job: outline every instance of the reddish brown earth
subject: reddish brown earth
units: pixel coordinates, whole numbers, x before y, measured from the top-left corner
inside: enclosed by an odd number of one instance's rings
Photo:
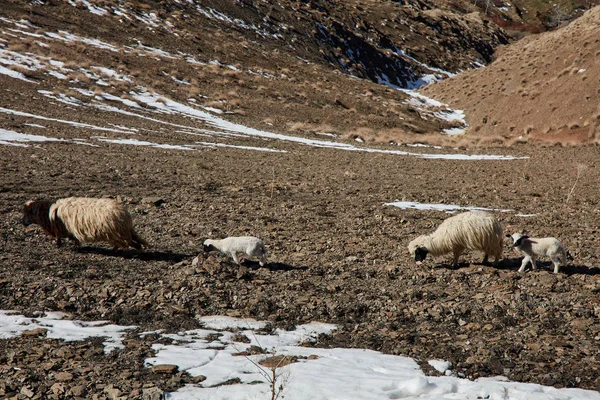
[[[470,71],[423,89],[422,93],[448,103],[453,107],[465,110],[470,128],[467,134],[475,141],[512,144],[516,143],[569,144],[596,143],[600,134],[600,7],[596,7],[567,26],[555,31],[528,37],[508,47],[499,50],[496,60],[485,68]]]
[[[600,304],[597,149],[593,146],[454,149],[412,148],[402,144],[424,140],[446,143],[438,132],[449,124],[424,117],[405,102],[405,93],[351,77],[323,63],[310,50],[308,64],[266,40],[211,22],[210,36],[185,37],[192,22],[180,29],[182,40],[136,21],[126,25],[59,2],[32,7],[11,1],[2,14],[13,22],[26,17],[36,28],[24,28],[2,20],[3,49],[64,62],[71,70],[65,80],[45,74],[53,67],[33,71],[12,66],[35,84],[0,74],[0,107],[14,111],[1,113],[0,126],[3,130],[70,140],[61,142],[26,143],[29,148],[0,144],[0,309],[12,309],[30,316],[43,311],[64,311],[74,319],[103,320],[140,327],[127,336],[125,349],[104,356],[100,340],[67,343],[38,337],[0,339],[0,398],[139,398],[150,391],[172,391],[193,379],[184,373],[158,374],[142,365],[156,337],[137,335],[144,330],[178,331],[198,327],[197,316],[215,314],[266,319],[283,328],[315,320],[338,324],[339,330],[316,345],[367,348],[416,358],[428,373],[437,374],[425,363],[434,357],[452,361],[456,371],[468,377],[504,375],[517,381],[599,390],[600,340]],[[531,235],[559,237],[575,259],[556,276],[545,262],[543,270],[516,273],[520,260],[506,245],[505,260],[496,267],[480,265],[481,254],[468,254],[458,269],[451,269],[449,256],[416,265],[405,249],[413,237],[432,231],[449,215],[438,211],[403,210],[383,204],[397,200],[509,209],[496,213],[507,233],[526,229]],[[68,243],[59,248],[37,227],[21,226],[21,206],[28,200],[71,196],[112,197],[126,202],[138,231],[151,245],[142,253],[95,244],[79,249]],[[248,126],[302,137],[356,144],[354,136],[363,136],[372,148],[420,153],[506,154],[528,158],[496,161],[460,161],[314,147],[273,139],[216,135],[207,138],[192,129],[216,129],[202,120],[179,114],[157,113],[153,106],[125,107],[122,100],[133,100],[141,85],[167,101],[221,108],[227,113],[211,115]],[[265,240],[271,262],[265,269],[247,260],[242,269],[223,256],[201,252],[204,238],[253,234]],[[100,142],[96,136],[182,146],[205,141],[287,151],[276,153],[235,148],[205,148],[188,151]],[[37,34],[67,30],[76,35],[98,38],[121,49],[117,52],[18,33],[10,28]],[[83,74],[98,65],[110,68],[133,79],[128,83],[103,75],[108,87]],[[125,53],[124,48],[136,45],[134,38],[178,57],[150,56],[140,49]],[[72,126],[64,120],[131,132],[127,133]],[[119,100],[97,100],[75,89],[116,96]],[[189,64],[177,52],[193,54],[205,64]],[[248,39],[248,49],[239,54],[239,38]],[[337,133],[338,138],[324,137],[316,132]],[[583,74],[565,74],[564,79],[579,79]],[[463,54],[451,63],[469,63]],[[128,114],[93,105],[112,106]],[[475,73],[495,70],[495,64]],[[516,102],[524,110],[529,103]]]

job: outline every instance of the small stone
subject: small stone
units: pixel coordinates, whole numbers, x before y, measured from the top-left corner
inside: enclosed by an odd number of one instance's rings
[[[159,197],[145,197],[142,199],[142,203],[151,204],[155,206],[159,206],[165,203],[165,200]]]
[[[200,383],[206,380],[207,379],[206,376],[202,375],[197,375],[199,376],[193,377],[191,379],[192,383],[196,383],[194,384]]]
[[[259,362],[259,364],[268,368],[277,368],[286,366],[297,361],[297,358],[293,356],[288,356],[278,355],[276,356],[269,357]]]
[[[86,391],[86,386],[84,385],[79,385],[72,387],[70,390],[70,394],[76,397],[82,397],[85,395]]]
[[[104,388],[104,394],[105,392],[109,399],[118,399],[121,394],[122,393],[120,389],[116,388],[112,385],[109,385]]]
[[[152,371],[156,373],[169,374],[173,374],[177,372],[178,371],[178,367],[177,365],[169,364],[158,364],[160,365],[155,365],[152,367]]]
[[[48,329],[42,328],[36,328],[34,329],[26,330],[22,332],[22,336],[27,336],[31,337],[38,336],[46,336]]]
[[[27,386],[23,386],[20,392],[20,393],[24,395],[29,398],[33,397],[35,393]]]
[[[163,398],[164,392],[158,388],[156,387],[150,387],[152,388],[143,389],[142,392],[142,400],[162,400]]]
[[[192,260],[192,267],[196,267],[199,263],[200,262],[200,258],[198,256],[196,257]]]
[[[59,372],[54,375],[54,378],[59,382],[69,382],[73,380],[73,374],[72,374],[68,372]]]
[[[63,394],[65,391],[63,384],[59,383],[54,383],[50,388],[55,395]]]

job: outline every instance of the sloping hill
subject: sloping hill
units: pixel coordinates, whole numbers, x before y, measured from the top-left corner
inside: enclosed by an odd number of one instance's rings
[[[599,99],[600,77],[600,7],[596,7],[569,25],[556,31],[528,37],[500,51],[497,60],[485,68],[470,71],[423,89],[423,93],[465,110],[467,123],[471,126],[468,133],[475,140],[507,143],[522,142],[565,143],[577,144],[597,140],[600,135],[598,123],[600,116]]]
[[[0,44],[2,73],[0,79],[20,95],[0,94],[0,101],[22,111],[21,100],[33,111],[38,106],[31,99],[39,96],[39,90],[85,102],[91,99],[81,90],[109,95],[120,104],[140,88],[182,103],[194,101],[196,105],[227,114],[228,120],[271,131],[311,137],[324,131],[352,141],[356,138],[383,142],[409,140],[413,133],[440,136],[441,131],[462,124],[438,118],[407,101],[410,96],[389,86],[412,88],[434,79],[446,77],[448,73],[489,61],[496,46],[509,42],[506,34],[499,28],[482,20],[477,14],[464,15],[449,8],[433,11],[435,3],[426,1],[407,4],[384,2],[345,2],[311,1],[258,2],[216,1],[166,2],[107,1],[37,2],[11,1],[4,4],[0,24],[5,33]],[[73,110],[56,102],[56,114],[69,114]],[[77,112],[76,116],[83,122],[90,114]],[[26,79],[15,79],[14,74],[20,74]]]

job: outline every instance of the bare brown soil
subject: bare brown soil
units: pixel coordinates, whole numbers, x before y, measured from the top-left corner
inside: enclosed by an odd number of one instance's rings
[[[575,150],[559,148],[517,151],[532,158],[513,161],[447,161],[288,146],[289,153],[273,155],[234,149],[209,150],[195,154],[124,146],[94,149],[70,144],[43,144],[44,149],[0,147],[3,166],[0,207],[3,216],[0,293],[3,309],[17,309],[28,315],[43,310],[67,311],[75,318],[137,325],[144,330],[160,328],[175,331],[196,327],[196,315],[222,314],[270,320],[285,328],[314,320],[339,324],[340,331],[318,344],[368,348],[422,359],[441,358],[450,360],[469,377],[503,374],[511,379],[554,385],[598,389],[598,293],[597,198],[596,148],[592,147]],[[506,260],[497,267],[480,265],[481,255],[469,255],[458,269],[449,268],[450,259],[429,260],[423,265],[415,265],[405,250],[410,238],[433,230],[448,214],[434,211],[399,210],[382,203],[402,198],[415,201],[507,208],[515,211],[498,214],[508,232],[525,229],[533,235],[558,235],[576,260],[558,275],[551,274],[550,267],[522,275],[516,272],[519,261],[506,247]],[[99,244],[78,249],[68,244],[59,248],[38,229],[25,229],[20,223],[20,207],[28,198],[52,198],[68,196],[123,196],[132,212],[137,230],[152,244],[146,252],[116,251]],[[270,265],[264,269],[252,262],[244,275],[225,257],[201,253],[204,238],[248,234],[262,237],[270,250]],[[1,340],[3,363],[31,373],[20,385],[33,384],[43,365],[32,362],[30,354],[9,358],[10,351],[27,352],[31,339]],[[102,358],[106,372],[95,372],[106,382],[133,391],[132,382],[139,382],[148,372],[141,366],[147,347],[126,356],[137,357],[134,380],[117,377],[121,356]],[[86,379],[88,373],[74,367],[70,359],[58,364],[54,352],[35,356]],[[142,202],[148,195],[165,201],[159,206]],[[200,253],[201,264],[193,268],[190,261]],[[586,166],[576,182],[577,164]],[[51,345],[79,349],[78,344],[56,344]],[[15,386],[15,372],[4,370]],[[515,216],[517,212],[538,215],[527,218]]]

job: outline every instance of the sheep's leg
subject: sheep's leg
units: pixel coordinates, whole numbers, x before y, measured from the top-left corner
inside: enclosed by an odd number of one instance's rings
[[[453,267],[458,267],[458,261],[462,253],[462,249],[458,250],[455,250],[454,252]]]
[[[238,258],[236,252],[231,252],[231,256],[232,256],[234,262],[239,265],[240,263]]]
[[[535,255],[532,255],[531,258],[532,269],[535,270],[537,269],[537,261]]]
[[[61,247],[62,245],[62,241],[60,237],[56,239],[56,245],[57,247]]]
[[[266,255],[261,255],[260,258],[259,265],[262,267],[266,265],[267,264],[267,260]]]
[[[562,265],[561,260],[559,256],[555,256],[551,258],[554,265],[554,272],[555,274],[559,273],[560,266]]]
[[[494,256],[494,260],[493,265],[496,266],[497,266],[500,261],[501,257],[501,254],[497,254],[495,255]]]
[[[531,260],[529,256],[525,256],[522,261],[520,269],[519,268],[518,272],[524,272],[527,265],[530,261]]]
[[[489,257],[487,253],[485,253],[484,256],[482,263],[484,264],[488,264],[489,260]]]

